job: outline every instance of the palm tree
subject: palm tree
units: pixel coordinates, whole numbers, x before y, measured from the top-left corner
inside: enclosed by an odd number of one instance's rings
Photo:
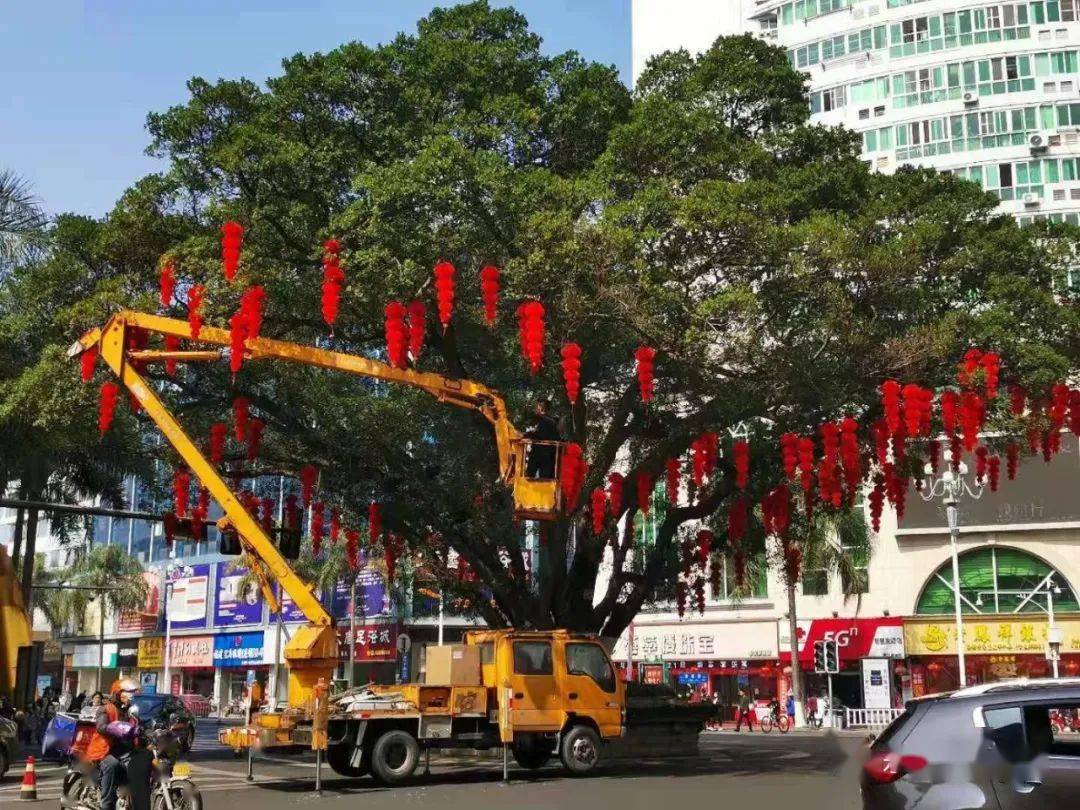
[[[27,182],[10,170],[0,170],[0,270],[23,259],[32,243],[32,236],[46,224],[46,218],[37,199],[33,194]]]
[[[799,664],[797,626],[796,586],[808,570],[839,574],[845,599],[865,592],[867,588],[866,564],[870,554],[871,540],[864,512],[858,508],[835,512],[817,511],[811,520],[793,520],[790,532],[791,543],[801,552],[801,561],[796,576],[789,578],[783,554],[778,548],[774,550],[774,561],[787,590],[789,632],[791,652],[792,691],[796,705],[796,723],[800,725],[805,698]]]

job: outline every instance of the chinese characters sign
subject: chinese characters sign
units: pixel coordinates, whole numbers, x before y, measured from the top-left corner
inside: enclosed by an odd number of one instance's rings
[[[356,630],[355,661],[395,661],[397,654],[396,643],[400,630],[400,625],[396,624],[366,625],[357,625]],[[347,660],[349,652],[350,627],[346,624],[339,628],[339,654],[341,658]]]
[[[844,619],[846,618],[799,620],[796,627],[800,662],[808,664],[814,661],[814,646],[816,641],[836,641],[841,661],[853,661],[868,657],[875,658],[901,658],[905,656],[904,636],[901,619],[893,617]],[[781,660],[790,661],[790,641],[789,622],[782,618],[779,622],[780,654]]]
[[[215,636],[214,641],[213,658],[215,666],[222,667],[240,667],[254,663],[261,663],[263,656],[263,632],[234,633],[223,634]]]
[[[700,624],[686,623],[666,625],[634,625],[630,646],[633,660],[648,661],[677,661],[721,659],[764,659],[777,657],[777,635],[775,622],[766,621],[736,623]],[[616,642],[613,659],[621,661],[627,658],[627,632]]]
[[[192,636],[187,637],[172,638],[170,645],[170,663],[172,667],[181,668],[208,668],[213,666],[214,636]]]
[[[964,616],[964,651],[971,654],[1016,653],[1032,653],[1043,654],[1046,648],[1048,632],[1048,623],[1045,617],[1034,616],[1014,619],[993,617]],[[907,652],[912,655],[953,655],[957,653],[955,624],[951,621],[913,619],[904,621],[904,636]],[[1064,633],[1062,652],[1080,652],[1080,619],[1058,619],[1055,626]]]

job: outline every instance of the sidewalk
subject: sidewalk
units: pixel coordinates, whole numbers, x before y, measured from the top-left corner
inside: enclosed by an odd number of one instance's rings
[[[855,738],[865,738],[869,736],[874,736],[881,731],[867,728],[857,729],[850,728],[846,729],[823,728],[815,729],[806,727],[802,728],[792,728],[784,734],[775,729],[767,735],[768,737],[785,736],[816,737],[826,737],[831,735],[840,737]],[[736,731],[733,725],[729,727],[725,727],[719,730],[706,730],[701,733],[707,735],[723,735],[752,734],[766,736],[757,725],[753,731]]]

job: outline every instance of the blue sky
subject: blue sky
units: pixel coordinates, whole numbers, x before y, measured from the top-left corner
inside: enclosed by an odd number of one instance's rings
[[[390,40],[398,31],[413,31],[417,20],[435,6],[453,4],[418,0],[55,0],[0,0],[0,167],[16,170],[31,183],[48,211],[103,215],[127,185],[161,165],[143,153],[148,142],[144,119],[150,110],[162,110],[186,99],[185,81],[191,76],[263,79],[279,72],[281,58],[299,52],[326,51],[345,41],[359,40],[372,45]],[[625,82],[630,82],[630,0],[493,0],[493,5],[514,5],[527,17],[549,53],[575,49],[591,60],[617,65]]]

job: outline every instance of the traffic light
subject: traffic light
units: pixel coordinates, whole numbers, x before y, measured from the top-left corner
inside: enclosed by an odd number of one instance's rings
[[[819,674],[827,672],[826,667],[825,641],[814,641],[814,671]]]
[[[834,641],[823,641],[824,649],[825,671],[829,673],[839,673],[839,665],[838,642]]]

